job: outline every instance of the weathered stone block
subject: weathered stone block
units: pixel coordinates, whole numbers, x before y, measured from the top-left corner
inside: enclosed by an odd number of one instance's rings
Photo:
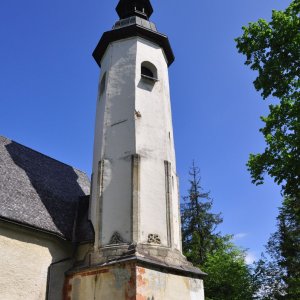
[[[204,300],[204,291],[202,278],[198,276],[193,277],[192,274],[175,272],[158,266],[152,266],[135,261],[126,261],[128,262],[117,263],[87,270],[75,271],[67,275],[65,282],[64,300],[157,300]]]

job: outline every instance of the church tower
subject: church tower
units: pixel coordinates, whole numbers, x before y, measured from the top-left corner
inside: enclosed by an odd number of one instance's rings
[[[77,265],[67,276],[65,299],[103,299],[112,300],[143,299],[147,300],[176,299],[180,300],[191,299],[204,300],[202,272],[188,263],[182,253],[180,219],[180,203],[174,146],[169,84],[168,67],[174,62],[174,55],[167,36],[158,32],[156,26],[149,19],[154,11],[149,0],[120,0],[116,8],[120,20],[115,23],[112,30],[104,33],[92,55],[101,69],[98,91],[95,128],[93,166],[90,205],[90,217],[95,233],[94,245],[87,249],[81,248]]]
[[[113,244],[118,240],[122,243],[153,245],[181,251],[179,216],[179,205],[171,113],[168,72],[168,66],[175,60],[167,37],[157,32],[155,25],[148,20],[153,10],[149,1],[129,1],[121,0],[116,8],[121,19],[115,25],[113,30],[104,34],[93,55],[101,69],[97,106],[94,147],[91,218],[95,229],[96,238],[95,247],[103,248]]]

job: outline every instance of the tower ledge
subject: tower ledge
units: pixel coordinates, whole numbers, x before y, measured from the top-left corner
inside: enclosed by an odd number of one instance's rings
[[[174,62],[175,58],[174,54],[167,36],[158,32],[157,31],[154,23],[142,19],[138,17],[129,17],[131,18],[124,19],[117,22],[113,30],[105,32],[102,36],[96,48],[93,53],[93,56],[100,68],[101,66],[101,61],[109,44],[116,41],[128,38],[137,36],[152,41],[163,49],[169,66]]]
[[[74,274],[88,270],[111,266],[118,264],[125,264],[133,262],[140,266],[152,268],[165,272],[171,273],[175,275],[186,276],[191,276],[197,278],[203,279],[207,274],[203,272],[198,268],[194,267],[180,252],[172,249],[152,246],[139,244],[140,245],[119,245],[103,248],[98,252],[92,251],[86,255],[85,259],[77,264],[74,268],[69,271],[68,275]]]

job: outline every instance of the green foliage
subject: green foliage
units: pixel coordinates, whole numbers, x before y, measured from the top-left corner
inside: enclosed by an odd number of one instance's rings
[[[279,263],[281,267],[285,270],[284,280],[287,286],[287,297],[284,299],[300,299],[300,207],[298,201],[294,199],[287,198],[284,202],[279,214],[278,221],[278,230],[274,238],[274,244],[280,254]]]
[[[236,39],[239,52],[245,54],[247,58],[245,64],[250,66],[252,70],[258,71],[258,76],[254,82],[255,88],[262,93],[264,99],[271,95],[280,98],[297,94],[299,95],[299,65],[296,65],[300,58],[299,50],[300,36],[299,31],[300,23],[299,19],[300,5],[299,0],[295,0],[286,11],[273,11],[272,16],[272,21],[268,23],[266,20],[261,19],[253,23],[249,23],[249,27],[243,27],[244,32],[241,38]]]
[[[209,274],[205,281],[205,289],[206,299],[221,300],[247,300],[253,299],[254,291],[254,287],[249,267],[245,264],[245,252],[238,248],[230,241],[231,237],[226,237],[219,240],[219,245],[213,252],[209,253],[205,262],[202,268],[205,272]]]
[[[300,219],[300,210],[296,200],[288,198],[284,201],[278,217],[277,231],[269,239],[266,249],[268,259],[263,255],[260,261],[256,263],[254,276],[260,292],[260,299],[287,299],[291,300],[300,299]]]
[[[271,300],[275,299],[278,300],[283,299],[286,294],[286,286],[283,280],[284,274],[282,268],[278,264],[276,260],[269,259],[263,254],[259,261],[255,262],[253,279],[255,283],[256,289],[257,291],[255,299],[266,300]]]
[[[183,245],[183,251],[187,258],[195,265],[202,265],[206,259],[208,253],[212,251],[216,246],[217,239],[219,238],[219,234],[215,232],[216,226],[222,222],[221,214],[215,214],[211,213],[213,202],[208,193],[203,191],[200,185],[200,172],[198,167],[193,163],[189,173],[190,177],[190,187],[188,196],[184,197],[184,202],[181,206],[182,235]]]
[[[252,177],[253,183],[263,184],[265,174],[269,174],[282,188],[285,199],[279,214],[277,232],[271,236],[266,250],[268,259],[264,256],[256,263],[255,274],[255,279],[260,291],[260,299],[300,299],[300,148],[300,41],[300,0],[293,0],[285,11],[273,11],[270,23],[261,19],[243,28],[243,35],[236,39],[238,51],[246,56],[245,64],[249,65],[251,69],[257,71],[258,75],[254,82],[255,88],[260,91],[264,99],[272,96],[280,101],[274,99],[274,104],[269,106],[270,111],[268,116],[261,118],[265,126],[260,130],[264,136],[267,145],[265,151],[260,154],[251,154],[247,165]]]
[[[212,213],[213,202],[208,193],[203,191],[200,184],[200,170],[193,164],[189,172],[190,178],[190,187],[188,192],[188,196],[184,197],[184,202],[181,207],[182,225],[183,251],[189,261],[209,274],[204,280],[206,300],[244,300],[253,299],[254,289],[250,271],[245,262],[245,253],[231,243],[232,236],[227,236],[223,237],[220,233],[216,232],[217,227],[222,221],[221,215]]]
[[[268,22],[262,19],[243,27],[243,35],[236,39],[238,51],[246,56],[245,64],[250,66],[252,70],[258,71],[258,75],[254,82],[255,88],[260,91],[264,99],[270,96],[278,97],[280,103],[274,104],[269,106],[270,112],[268,116],[261,118],[265,125],[261,130],[265,138],[267,146],[265,150],[262,154],[251,154],[248,165],[254,183],[262,184],[266,173],[273,177],[276,183],[282,186],[284,195],[300,199],[300,196],[300,93],[300,0],[294,0],[285,11],[273,11],[272,16],[272,20]]]

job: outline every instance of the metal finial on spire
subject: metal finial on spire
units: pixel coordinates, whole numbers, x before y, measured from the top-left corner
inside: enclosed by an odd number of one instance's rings
[[[145,19],[149,19],[153,12],[153,9],[150,0],[120,0],[116,8],[116,10],[121,20],[131,16],[138,16]]]

